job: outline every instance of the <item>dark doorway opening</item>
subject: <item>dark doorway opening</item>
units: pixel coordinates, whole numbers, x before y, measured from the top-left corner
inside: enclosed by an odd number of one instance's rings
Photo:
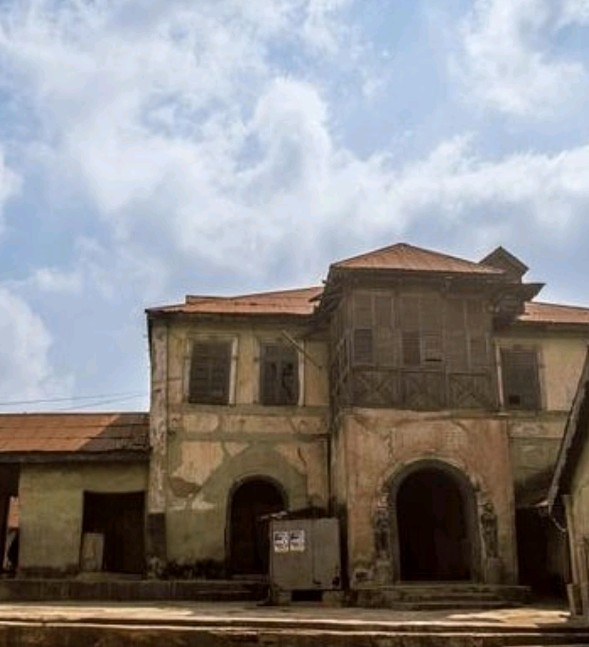
[[[266,479],[251,479],[238,486],[232,494],[230,504],[230,539],[229,543],[230,569],[233,574],[268,574],[269,552],[268,521],[264,516],[287,509],[284,495],[277,485]]]
[[[398,491],[396,505],[400,558],[401,579],[431,581],[442,580],[451,581],[472,579],[472,552],[463,494],[459,485],[453,477],[441,469],[431,468],[423,468],[408,475],[401,484]]]
[[[104,493],[84,492],[83,533],[97,533],[103,536],[103,547],[102,570],[109,572],[139,574],[144,571],[144,519],[145,497],[144,492],[121,493]]]
[[[540,598],[558,598],[562,599],[566,597],[566,581],[570,581],[570,573],[568,543],[566,534],[559,531],[542,509],[531,507],[516,510],[516,528],[519,575],[520,584],[530,586],[534,595]]]
[[[18,494],[19,490],[20,466],[12,464],[5,464],[0,467],[0,572],[12,575],[17,573],[19,561],[19,505]]]

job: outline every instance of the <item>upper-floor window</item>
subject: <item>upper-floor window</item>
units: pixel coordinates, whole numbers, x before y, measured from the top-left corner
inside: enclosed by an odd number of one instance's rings
[[[299,385],[298,352],[293,346],[280,343],[263,343],[261,347],[260,368],[260,402],[265,405],[297,405],[299,398]]]
[[[501,372],[503,392],[503,404],[506,409],[539,410],[541,401],[537,350],[516,348],[502,348],[501,353]]]
[[[192,352],[190,366],[188,401],[192,403],[229,405],[230,393],[231,360],[232,352],[232,344],[230,340],[206,341],[195,341],[192,345]]]
[[[384,367],[401,367],[409,369],[429,369],[459,373],[477,372],[487,370],[491,364],[489,337],[491,322],[483,300],[479,298],[444,298],[438,294],[400,294],[364,291],[355,293],[352,302],[352,330],[351,343],[353,364],[357,366]]]

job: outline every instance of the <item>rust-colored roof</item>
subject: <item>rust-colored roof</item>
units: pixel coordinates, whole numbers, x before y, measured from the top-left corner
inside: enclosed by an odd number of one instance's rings
[[[0,414],[0,454],[11,453],[99,453],[128,451],[137,452],[147,452],[149,445],[148,436],[149,418],[147,413],[37,413],[33,414]]]
[[[456,273],[496,275],[503,275],[504,273],[501,269],[455,257],[403,243],[399,243],[334,263],[332,268],[361,269],[378,269]]]
[[[307,288],[249,294],[228,297],[216,296],[201,296],[187,295],[185,303],[149,309],[147,313],[192,313],[211,314],[284,315],[307,316],[313,312],[317,299],[324,290],[321,286]]]
[[[531,323],[589,325],[589,308],[541,302],[527,302],[525,305],[525,312],[517,318],[520,322]]]

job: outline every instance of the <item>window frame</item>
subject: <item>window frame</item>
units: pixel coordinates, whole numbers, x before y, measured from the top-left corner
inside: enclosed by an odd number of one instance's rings
[[[534,345],[518,344],[499,344],[497,347],[497,357],[500,404],[502,410],[513,412],[536,412],[545,409],[545,393],[543,385],[543,366],[541,350],[538,346]],[[536,394],[534,406],[528,406],[520,404],[512,404],[508,402],[509,395],[506,384],[506,366],[505,355],[511,353],[511,354],[520,353],[525,353],[534,356],[535,362],[535,370]]]
[[[211,406],[215,407],[230,406],[235,404],[236,377],[238,346],[238,339],[236,335],[200,334],[196,335],[190,335],[187,341],[187,347],[185,361],[183,399],[185,403],[191,406]],[[212,402],[201,402],[191,401],[191,390],[192,368],[194,349],[197,344],[227,344],[229,348],[228,384],[227,401],[222,403]]]
[[[303,406],[304,402],[304,388],[305,384],[304,377],[304,356],[300,349],[295,346],[282,336],[262,336],[257,338],[256,362],[257,366],[257,375],[255,395],[255,403],[265,407],[295,407]],[[296,382],[297,390],[296,401],[292,403],[267,403],[263,402],[263,382],[264,360],[264,348],[268,346],[281,346],[292,349],[296,362],[297,375]],[[304,347],[304,340],[299,343]]]

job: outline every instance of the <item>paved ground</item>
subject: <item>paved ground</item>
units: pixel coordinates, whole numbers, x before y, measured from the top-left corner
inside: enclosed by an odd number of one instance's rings
[[[299,623],[311,627],[353,627],[357,629],[380,627],[390,629],[401,626],[410,627],[443,626],[448,628],[473,627],[494,627],[498,629],[578,625],[576,621],[571,621],[568,612],[562,607],[547,605],[495,610],[441,611],[404,611],[331,607],[318,604],[295,604],[279,607],[266,607],[250,603],[190,603],[186,602],[166,603],[94,603],[0,603],[0,623],[22,622],[43,623],[81,623],[201,626],[214,625],[258,625],[282,627]]]

